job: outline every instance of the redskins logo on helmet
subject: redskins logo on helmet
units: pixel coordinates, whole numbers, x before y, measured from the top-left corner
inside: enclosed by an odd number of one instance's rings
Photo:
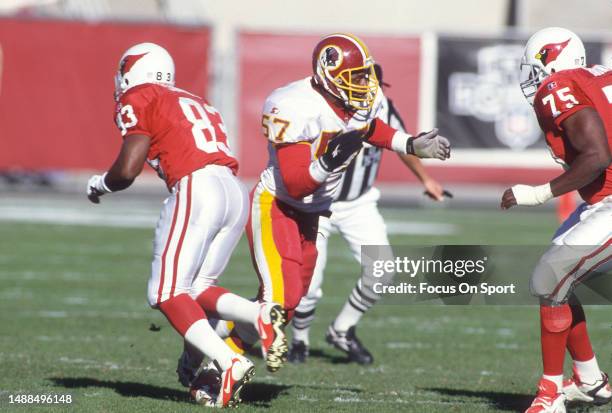
[[[334,70],[338,68],[342,64],[343,58],[342,52],[339,47],[334,45],[330,45],[322,50],[319,58],[322,66],[329,70]]]
[[[354,35],[342,33],[327,35],[317,44],[313,52],[313,69],[315,82],[326,92],[342,102],[346,108],[359,111],[364,110],[368,111],[372,108],[379,86],[374,69],[374,60],[365,44]]]

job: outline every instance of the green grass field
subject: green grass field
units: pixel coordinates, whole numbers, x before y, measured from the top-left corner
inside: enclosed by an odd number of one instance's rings
[[[52,225],[36,223],[0,222],[0,411],[25,411],[8,403],[9,394],[71,393],[74,403],[70,406],[47,407],[42,411],[122,412],[186,412],[204,409],[189,402],[173,371],[183,344],[159,312],[147,308],[145,293],[150,264],[152,229],[139,229]],[[336,235],[332,239],[323,297],[312,332],[312,357],[306,365],[288,365],[275,374],[268,373],[259,358],[254,382],[244,389],[242,411],[282,412],[345,411],[471,412],[522,411],[531,400],[540,371],[539,326],[535,307],[379,306],[366,315],[357,331],[377,358],[369,368],[345,363],[343,356],[323,342],[325,328],[340,309],[360,272],[343,241]],[[546,244],[556,226],[554,214],[522,210],[505,213],[494,211],[387,210],[384,216],[395,221],[452,223],[456,232],[448,235],[392,235],[392,244]],[[255,295],[256,279],[244,240],[237,248],[221,284],[247,296]],[[609,308],[589,307],[587,314],[595,347],[604,369],[612,367]],[[150,331],[151,323],[162,327],[160,331]]]

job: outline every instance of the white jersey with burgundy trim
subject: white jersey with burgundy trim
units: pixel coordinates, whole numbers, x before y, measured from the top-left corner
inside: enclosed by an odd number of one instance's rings
[[[278,199],[300,210],[307,212],[322,212],[328,210],[332,202],[337,196],[345,169],[332,173],[314,193],[301,199],[292,198],[286,189],[281,176],[275,146],[285,144],[306,144],[310,146],[312,161],[325,152],[329,140],[336,134],[366,128],[379,115],[384,97],[380,88],[375,99],[372,110],[368,113],[358,112],[351,117],[343,119],[336,114],[330,105],[319,92],[314,89],[311,82],[312,77],[308,77],[291,83],[273,91],[264,104],[262,119],[263,133],[268,139],[269,163],[260,176],[261,184]]]

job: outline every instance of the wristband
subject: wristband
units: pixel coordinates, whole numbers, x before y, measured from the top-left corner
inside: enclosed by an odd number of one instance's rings
[[[96,182],[95,189],[102,193],[109,193],[114,192],[106,185],[105,181],[105,178],[108,173],[109,172],[105,172]]]
[[[321,158],[320,158],[310,163],[309,172],[312,178],[316,181],[320,183],[324,182],[330,174],[331,172],[326,169],[321,162]]]
[[[396,152],[403,154],[414,154],[414,149],[412,143],[413,138],[409,135],[400,131],[396,131],[392,138],[391,145],[391,149]]]
[[[513,186],[512,189],[513,194],[518,205],[531,206],[541,205],[554,197],[551,190],[550,183],[538,186],[518,185]]]

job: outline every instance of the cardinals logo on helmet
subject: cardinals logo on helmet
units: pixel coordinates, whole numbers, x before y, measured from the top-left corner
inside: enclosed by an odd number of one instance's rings
[[[332,45],[327,47],[321,51],[320,57],[322,66],[329,70],[333,70],[339,67],[342,63],[342,59],[343,59],[341,50],[337,47]]]
[[[545,67],[547,65],[556,59],[569,43],[570,39],[568,38],[566,41],[558,43],[552,43],[544,45],[541,49],[536,55],[536,59],[540,60]]]
[[[124,58],[121,62],[120,67],[120,71],[121,75],[123,75],[131,70],[131,69],[137,61],[148,53],[149,52],[137,55],[129,55]]]

